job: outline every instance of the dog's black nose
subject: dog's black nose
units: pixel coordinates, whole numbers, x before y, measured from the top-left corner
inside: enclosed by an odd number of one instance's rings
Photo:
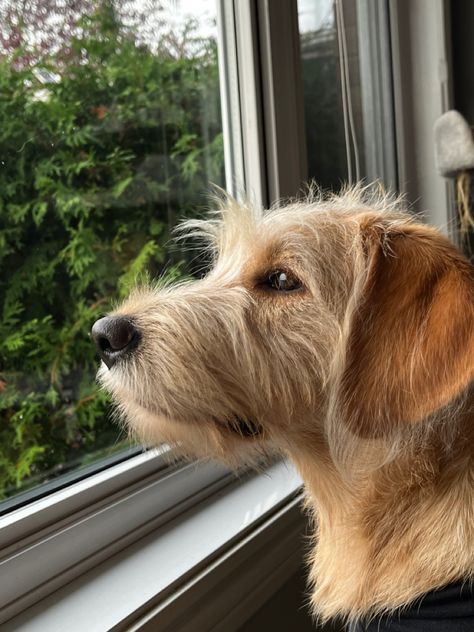
[[[109,369],[115,364],[117,360],[123,357],[137,347],[139,340],[139,332],[130,320],[125,317],[104,317],[95,322],[92,328],[91,334],[94,340],[101,358]]]

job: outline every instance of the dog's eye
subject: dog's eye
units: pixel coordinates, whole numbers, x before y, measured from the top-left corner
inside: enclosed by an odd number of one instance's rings
[[[280,292],[290,292],[301,289],[302,286],[300,281],[290,273],[278,270],[268,275],[268,276],[264,283],[267,288]]]

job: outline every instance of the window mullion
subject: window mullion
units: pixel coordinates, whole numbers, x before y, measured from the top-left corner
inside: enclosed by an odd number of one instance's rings
[[[389,9],[391,40],[391,52],[393,63],[397,156],[401,192],[405,193],[409,200],[416,201],[416,208],[420,210],[430,209],[424,214],[427,221],[440,227],[447,232],[453,216],[451,184],[437,172],[434,160],[434,141],[433,126],[438,117],[452,106],[451,83],[452,79],[449,58],[448,34],[446,29],[447,17],[447,6],[444,0],[434,0],[428,3],[389,0]]]
[[[223,132],[226,181],[226,190],[237,199],[245,189],[245,177],[240,102],[239,76],[237,61],[237,54],[236,25],[233,4],[223,0],[217,0],[217,7],[219,79],[221,103],[221,113]]]
[[[283,2],[240,0],[231,3],[219,0],[220,31],[219,37],[224,133],[227,173],[233,174],[227,184],[228,190],[239,198],[244,191],[246,197],[258,206],[267,206],[280,198],[296,195],[307,177],[306,150],[297,9],[297,1]]]
[[[390,52],[390,40],[388,6],[386,2],[373,3],[369,0],[357,0],[357,25],[359,48],[359,64],[362,89],[361,93],[366,167],[366,177],[368,181],[381,179],[388,188],[395,190],[398,188],[393,100],[392,62]]]
[[[251,0],[234,0],[233,5],[235,24],[238,74],[239,80],[239,99],[245,179],[245,197],[257,206],[267,206],[269,202],[265,145],[265,139],[263,129],[263,117],[261,83],[259,55],[257,11],[255,3]]]

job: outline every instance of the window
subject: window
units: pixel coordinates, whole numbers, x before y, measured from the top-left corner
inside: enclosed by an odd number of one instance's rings
[[[0,265],[4,272],[0,280],[1,331],[0,336],[0,498],[6,498],[70,472],[90,473],[92,464],[106,465],[131,454],[125,434],[114,421],[107,396],[96,387],[94,376],[99,363],[89,337],[90,326],[136,283],[161,274],[178,277],[193,271],[185,252],[170,245],[171,229],[184,214],[200,212],[205,205],[209,182],[224,186],[224,159],[218,73],[216,7],[212,1],[117,2],[112,0],[82,0],[78,3],[38,0],[0,2],[1,35],[0,40]]]

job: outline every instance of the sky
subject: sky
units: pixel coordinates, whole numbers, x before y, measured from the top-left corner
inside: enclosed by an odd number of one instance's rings
[[[203,37],[217,37],[217,28],[216,24],[217,10],[216,0],[121,0],[124,7],[130,7],[149,16],[146,26],[142,34],[143,40],[153,47],[153,40],[156,40],[163,31],[160,27],[160,22],[166,21],[166,30],[175,27],[177,32],[182,32],[182,28],[190,18],[193,18],[198,28],[198,33]],[[299,27],[301,33],[318,30],[324,27],[331,26],[333,19],[333,6],[334,0],[298,0]],[[31,28],[27,38],[33,43],[41,39],[41,35],[36,28]],[[17,0],[0,0],[0,14],[7,6],[15,6]],[[57,15],[51,15],[48,21],[50,26],[62,19]],[[149,10],[160,6],[164,7],[164,11]],[[69,0],[64,0],[66,7]]]
[[[298,0],[298,17],[300,33],[303,33],[317,31],[324,27],[327,27],[333,23],[333,8],[334,0]]]

